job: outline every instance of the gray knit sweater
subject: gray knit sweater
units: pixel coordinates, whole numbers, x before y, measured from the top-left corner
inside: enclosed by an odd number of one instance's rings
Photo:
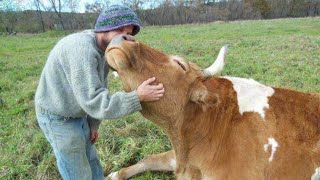
[[[141,105],[136,91],[128,93],[122,92],[118,92],[111,95],[107,88],[107,81],[106,77],[108,72],[108,67],[103,58],[104,54],[97,46],[95,33],[91,30],[81,32],[69,35],[60,40],[51,51],[41,75],[35,98],[35,105],[37,110],[44,109],[54,114],[66,117],[81,117],[88,115],[97,119],[108,119],[119,118],[134,112],[141,110]],[[97,120],[91,120],[90,124],[96,126],[101,122]]]

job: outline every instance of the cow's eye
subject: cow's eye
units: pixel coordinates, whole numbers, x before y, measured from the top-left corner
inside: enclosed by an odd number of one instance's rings
[[[186,71],[186,67],[179,61],[175,59],[173,60],[185,71]]]

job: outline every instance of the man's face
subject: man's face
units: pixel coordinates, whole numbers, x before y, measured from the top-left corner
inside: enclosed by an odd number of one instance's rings
[[[121,28],[117,29],[111,31],[98,33],[98,45],[101,50],[105,51],[108,45],[114,37],[121,34],[126,35],[132,35],[134,27],[133,25],[128,25],[130,26],[125,26]]]

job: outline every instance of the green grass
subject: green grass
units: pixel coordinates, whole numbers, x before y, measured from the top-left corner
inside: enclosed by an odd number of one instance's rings
[[[262,20],[254,21],[218,22],[207,24],[197,24],[157,27],[145,27],[137,37],[138,40],[171,54],[179,55],[203,67],[209,66],[216,57],[220,48],[226,44],[230,45],[226,59],[227,63],[222,75],[252,78],[268,85],[296,89],[306,92],[320,92],[320,18],[299,18],[296,19]],[[0,179],[59,179],[52,150],[45,139],[36,122],[33,102],[35,91],[40,74],[49,52],[56,42],[67,33],[48,32],[43,34],[27,36],[0,36],[0,164]],[[100,136],[97,147],[100,158],[106,173],[117,170],[122,167],[130,165],[142,159],[147,154],[159,153],[170,149],[170,144],[163,131],[137,113],[121,119],[103,122],[99,130]],[[132,179],[173,179],[172,173],[154,173],[148,172]],[[121,82],[109,76],[109,85],[112,92],[121,90]]]

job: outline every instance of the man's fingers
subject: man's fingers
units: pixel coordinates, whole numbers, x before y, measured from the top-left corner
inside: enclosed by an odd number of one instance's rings
[[[161,83],[157,85],[151,85],[149,86],[150,90],[155,90],[156,91],[164,89],[163,85]]]
[[[95,139],[95,135],[93,134],[91,134],[91,142],[93,143]]]
[[[163,96],[165,91],[164,88],[160,88],[162,89],[157,89],[153,90],[152,95],[154,97],[162,97]]]
[[[154,93],[152,97],[153,98],[157,98],[158,99],[162,97],[163,97],[164,93],[163,95],[163,92],[158,93],[160,92],[156,93]]]
[[[163,84],[161,83],[157,84],[159,85],[153,86],[155,89],[163,89]]]
[[[139,98],[140,101],[154,101],[158,100],[162,97],[163,97],[165,90],[162,83],[160,83],[156,85],[150,85],[156,80],[155,76],[144,81],[137,89],[137,91]]]
[[[90,139],[92,144],[96,143],[96,142],[98,138],[98,132],[96,130],[92,130],[94,131],[91,131],[91,138]]]
[[[96,142],[98,138],[96,135],[92,140],[91,139],[92,144],[96,143]]]
[[[154,98],[156,97],[152,98],[151,98],[145,101],[148,102],[153,101],[160,100],[160,98]]]
[[[151,77],[153,78],[150,78],[144,81],[142,84],[147,85],[155,81],[155,77]]]
[[[96,135],[96,136],[93,143],[96,143],[98,139],[98,135]]]
[[[165,91],[163,87],[162,89],[156,91],[156,93],[160,94],[164,94]]]
[[[153,97],[159,99],[164,96],[162,95],[164,94],[159,94]]]

